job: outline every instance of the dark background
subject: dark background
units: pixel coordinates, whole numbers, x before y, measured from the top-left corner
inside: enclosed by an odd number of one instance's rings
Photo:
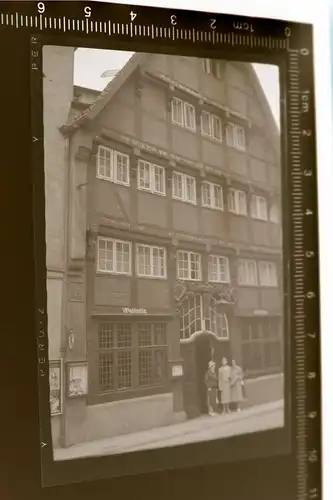
[[[1,145],[0,175],[1,243],[1,382],[2,392],[0,417],[1,423],[1,469],[3,473],[0,484],[0,497],[5,500],[28,499],[58,500],[112,497],[120,498],[167,499],[193,499],[224,498],[230,500],[296,500],[296,477],[295,460],[291,457],[268,458],[235,464],[226,464],[164,472],[49,488],[41,488],[41,473],[39,435],[37,375],[37,356],[35,326],[33,237],[34,233],[32,215],[33,175],[30,157],[32,140],[30,129],[30,44],[28,33],[12,28],[6,28],[0,31],[0,59],[1,121],[0,141]]]

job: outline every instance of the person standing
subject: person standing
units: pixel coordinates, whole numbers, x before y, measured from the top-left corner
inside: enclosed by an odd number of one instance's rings
[[[217,387],[218,383],[217,382],[216,365],[214,361],[210,361],[208,365],[208,369],[205,375],[205,383],[207,390],[207,394],[208,412],[210,416],[216,415],[216,410],[215,412],[216,405],[217,391]]]
[[[221,392],[222,414],[230,413],[231,393],[231,368],[226,357],[222,357],[222,365],[219,369],[218,386]]]
[[[241,411],[241,403],[243,400],[243,394],[244,376],[242,368],[238,365],[235,360],[232,360],[231,373],[231,401],[233,405],[235,411]]]

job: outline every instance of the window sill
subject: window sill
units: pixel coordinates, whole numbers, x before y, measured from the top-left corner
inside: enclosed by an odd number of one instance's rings
[[[119,391],[109,392],[99,392],[94,394],[90,394],[87,400],[87,404],[90,405],[100,404],[121,401],[126,401],[140,397],[155,396],[153,395],[164,394],[170,392],[171,388],[169,387],[168,382],[159,385]]]
[[[173,195],[172,198],[174,200],[180,202],[189,204],[193,206],[197,206],[197,202],[185,200],[184,199],[178,198]]]
[[[239,287],[252,288],[260,289],[258,288],[260,288],[258,284],[249,284],[239,283],[239,282],[237,283]]]
[[[196,134],[196,127],[195,129],[189,128],[184,125],[180,124],[177,122],[172,121],[172,125],[176,126],[176,127],[180,128],[185,131],[189,132],[193,134]]]
[[[136,274],[135,277],[139,279],[148,279],[159,280],[166,281],[167,280],[167,276],[154,276],[142,275]]]
[[[222,145],[223,143],[223,139],[218,139],[208,135],[201,133],[202,138],[207,140],[215,144],[220,145],[218,144]]]
[[[132,273],[120,273],[108,271],[96,270],[96,275],[99,276],[113,276],[130,278],[132,275]]]
[[[223,284],[230,285],[231,281],[230,283],[230,280],[225,281],[217,280],[208,280],[209,283]]]
[[[259,222],[268,222],[268,219],[261,218],[253,216],[251,216],[252,219]]]
[[[202,207],[203,208],[214,211],[223,212],[224,212],[224,208],[219,208],[213,207],[206,205],[203,204],[201,205]]]
[[[243,214],[234,212],[230,210],[228,210],[228,212],[238,217],[250,218],[248,216],[248,214]]]
[[[146,189],[141,187],[137,187],[138,191],[149,194],[154,195],[165,197],[168,195],[165,193],[156,192],[149,189]]]
[[[115,181],[111,179],[97,175],[96,174],[96,178],[99,180],[101,180],[109,183],[118,185],[126,187],[130,187],[130,183],[125,183],[117,181]]]

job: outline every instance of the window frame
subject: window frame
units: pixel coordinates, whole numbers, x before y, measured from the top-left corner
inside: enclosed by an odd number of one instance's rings
[[[130,276],[132,275],[132,242],[108,237],[98,236],[97,239],[97,246],[96,271],[99,273],[115,275]],[[117,271],[116,268],[117,262],[116,245],[117,243],[128,244],[129,248],[129,271],[125,272]],[[113,266],[112,270],[101,269],[100,264],[100,241],[108,242],[112,242],[112,266]]]
[[[167,279],[167,255],[166,248],[154,245],[150,245],[141,243],[136,243],[136,275],[141,278],[162,279]],[[150,274],[142,274],[139,272],[140,268],[139,261],[139,247],[149,248],[149,257],[150,261],[149,265],[150,269]],[[153,257],[154,250],[163,251],[164,269],[164,275],[159,275],[151,274],[154,268]]]
[[[259,261],[258,263],[258,267],[259,283],[261,287],[271,288],[275,288],[278,287],[278,277],[277,266],[275,262],[269,261]],[[267,276],[269,276],[268,280],[262,278],[265,274],[266,270],[268,270],[268,272]],[[272,270],[274,272],[271,274]]]
[[[269,209],[269,221],[272,223],[276,224],[280,224],[279,209],[277,204],[275,202],[273,205],[272,203]]]
[[[208,255],[208,281],[214,283],[230,283],[230,273],[229,258],[225,256],[213,254]],[[217,278],[216,280],[212,278],[211,271],[211,264],[210,262],[211,258],[215,258],[217,260],[216,264],[217,274]],[[221,279],[220,265],[220,260],[223,259],[225,263],[226,267],[226,277],[225,279]]]
[[[267,199],[264,197],[260,195],[253,194],[252,193],[250,206],[251,210],[251,217],[254,219],[264,221],[268,221],[268,206]],[[265,208],[264,213],[260,213],[262,208],[260,204],[261,201],[264,201],[265,205]]]
[[[172,176],[172,198],[176,200],[181,201],[195,205],[197,204],[196,182],[196,178],[187,174],[177,171],[173,171]],[[186,180],[189,179],[194,182],[194,200],[188,199],[187,195],[186,184]],[[176,195],[175,192],[175,176],[181,176],[182,182],[182,192],[183,196],[181,197]]]
[[[140,190],[148,192],[162,196],[166,196],[166,182],[165,167],[155,164],[143,159],[139,159],[137,167],[137,186],[138,190]],[[143,163],[144,166],[148,166],[149,172],[149,184],[150,184],[149,188],[144,187],[140,185],[140,167]],[[156,181],[155,177],[156,169],[161,169],[162,173],[163,184],[164,192],[156,190]]]
[[[103,180],[106,180],[115,184],[122,185],[128,187],[130,186],[130,160],[129,155],[118,150],[102,145],[98,145],[97,154],[97,168],[96,177]],[[110,154],[110,176],[105,175],[100,172],[101,168],[100,162],[101,158],[100,153],[101,149]],[[118,180],[117,159],[118,155],[126,159],[126,181]]]
[[[272,320],[272,318],[262,319],[257,318],[253,319],[242,320],[241,329],[241,339],[242,361],[244,372],[248,374],[259,374],[278,373],[283,371],[283,356],[282,352],[283,346],[283,338],[281,335],[279,320]],[[247,368],[245,351],[249,346],[256,347],[260,357],[260,366],[256,368]],[[269,345],[275,346],[274,352],[279,352],[280,362],[273,366],[267,366],[265,355],[265,348]],[[265,331],[265,323],[267,324],[269,330],[276,329],[277,335],[263,335],[263,331]],[[254,337],[251,333],[252,331],[256,331],[258,335]],[[246,330],[246,336],[244,334]]]
[[[237,263],[237,282],[239,286],[258,287],[258,266],[256,260],[252,259],[240,258]],[[246,279],[245,280],[240,279],[240,265],[242,264],[249,265],[251,262],[252,266],[254,263],[254,274],[255,278],[254,282],[250,281]],[[245,274],[246,274],[246,278],[250,275],[249,274],[248,269]]]
[[[106,400],[116,400],[127,399],[128,395],[160,393],[166,391],[169,382],[168,365],[168,325],[166,321],[156,321],[147,318],[147,322],[139,320],[134,322],[124,319],[104,321],[97,322],[95,353],[97,359],[94,385],[95,387],[94,393],[98,398],[98,402],[102,396]],[[153,354],[153,362],[151,368],[154,380],[152,383],[144,384],[140,384],[140,353],[147,350]],[[119,388],[119,379],[122,375],[119,371],[119,353],[130,353],[130,374],[131,384],[126,387]],[[163,364],[163,372],[160,380],[156,380],[155,373],[157,360],[154,360],[156,350],[163,352],[164,363]],[[130,344],[119,346],[118,341],[119,327],[124,327],[126,324],[127,333],[129,333]],[[140,326],[145,325],[149,325],[150,343],[140,345]],[[103,376],[103,366],[101,362],[102,356],[109,360],[111,369],[107,375],[109,384],[105,383],[103,388],[102,378]],[[106,345],[101,344],[102,327],[106,327],[106,331],[109,330],[110,338],[104,338]],[[158,332],[157,327],[163,326],[162,332]]]
[[[179,98],[174,96],[171,101],[171,123],[175,124],[193,132],[196,132],[196,110],[195,106],[190,103]],[[176,102],[180,110],[181,117],[181,121],[176,120],[175,117],[176,113],[175,112],[175,106]],[[192,114],[193,122],[188,121],[188,116],[186,112],[190,110]]]
[[[202,207],[207,208],[209,208],[215,210],[224,211],[224,203],[223,188],[221,185],[208,181],[203,181],[201,185],[201,199]],[[204,199],[204,187],[205,185],[209,186],[209,194],[211,202],[211,204],[207,204]],[[215,189],[215,188],[219,188],[220,189],[221,199],[221,207],[217,206],[216,202]]]
[[[178,250],[177,253],[176,257],[177,267],[177,277],[179,280],[188,281],[194,281],[198,282],[202,281],[202,257],[201,253],[188,250]],[[179,259],[180,254],[187,254],[187,268],[188,276],[190,277],[181,277],[180,274],[179,269],[180,257]],[[198,259],[199,267],[199,273],[198,271],[199,277],[197,278],[192,278],[191,275],[191,256],[193,255],[200,258]],[[185,262],[184,258],[183,260],[182,258],[183,262]]]
[[[201,131],[201,136],[209,138],[217,142],[221,143],[223,142],[222,121],[220,117],[205,110],[202,110],[200,117]],[[209,128],[208,133],[204,131],[203,123],[205,115],[208,120],[208,122]],[[217,127],[216,126],[216,122],[219,123],[219,135],[216,134]]]
[[[246,191],[234,188],[229,188],[228,193],[228,211],[237,215],[248,217],[248,204],[247,195]],[[240,201],[240,195],[244,195],[245,203],[245,209],[244,211],[240,211],[241,204]],[[235,196],[235,211],[232,206],[233,202],[231,201],[232,195],[233,193]]]
[[[227,124],[226,131],[226,138],[227,146],[231,147],[240,151],[246,152],[246,139],[245,128],[241,126],[229,121]],[[239,141],[239,132],[241,132],[242,140],[243,141]]]

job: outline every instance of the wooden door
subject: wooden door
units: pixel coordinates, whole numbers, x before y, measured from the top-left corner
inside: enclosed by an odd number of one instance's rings
[[[183,395],[184,409],[189,419],[199,416],[200,412],[198,407],[197,394],[197,377],[196,356],[196,352],[195,341],[194,342],[181,344],[181,355],[184,361],[183,391]]]

